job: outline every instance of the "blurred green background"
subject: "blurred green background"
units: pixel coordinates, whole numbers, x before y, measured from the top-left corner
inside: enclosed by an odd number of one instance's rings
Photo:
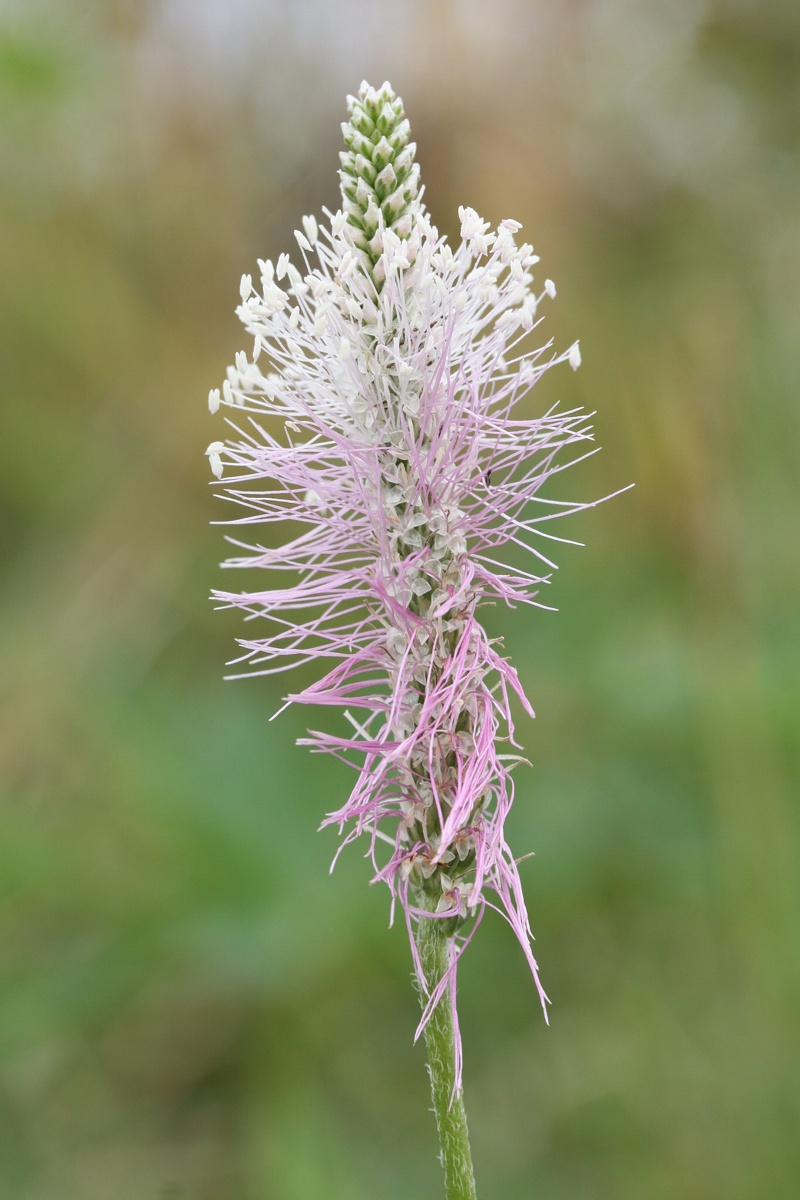
[[[518,217],[560,290],[545,325],[562,348],[580,336],[585,366],[548,375],[529,402],[531,412],[558,401],[595,410],[602,453],[571,473],[569,495],[588,500],[635,480],[636,489],[563,528],[587,548],[563,548],[550,613],[493,613],[539,715],[518,728],[534,768],[520,775],[509,839],[518,854],[537,852],[522,868],[543,979],[555,1004],[546,1029],[520,951],[500,921],[487,918],[463,965],[460,986],[467,1097],[480,1195],[498,1200],[750,1200],[799,1194],[798,900],[800,337],[800,35],[797,6],[780,0],[464,0],[297,0],[6,0],[0,6],[0,335],[2,342],[0,709],[0,1194],[19,1200],[409,1200],[442,1192],[421,1047],[410,1044],[417,1014],[403,925],[387,932],[388,902],[354,849],[327,875],[336,835],[315,829],[346,792],[347,773],[293,745],[317,713],[293,710],[269,725],[286,681],[222,682],[240,622],[207,602],[224,550],[203,450],[224,428],[205,403],[244,339],[234,315],[240,274],[289,247],[301,214],[336,204],[339,130],[347,91],[388,77],[407,103],[433,219],[454,234],[461,202],[493,221]]]

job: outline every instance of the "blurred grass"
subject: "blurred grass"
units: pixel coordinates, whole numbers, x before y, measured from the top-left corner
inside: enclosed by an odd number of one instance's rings
[[[0,780],[0,1191],[18,1200],[412,1197],[439,1194],[434,1142],[403,929],[386,930],[387,902],[354,852],[328,877],[334,837],[314,830],[349,782],[344,772],[292,745],[314,714],[290,712],[268,725],[282,693],[268,681],[222,684],[237,622],[206,604],[222,552],[202,451],[217,431],[203,399],[241,343],[233,312],[240,273],[285,246],[299,215],[335,202],[337,141],[345,91],[388,74],[407,100],[434,219],[452,231],[458,203],[471,203],[493,220],[518,215],[560,288],[547,325],[562,346],[580,335],[586,366],[530,400],[596,407],[601,453],[563,484],[584,499],[636,480],[636,490],[572,522],[586,549],[565,548],[551,597],[560,614],[488,612],[487,621],[504,635],[539,715],[518,730],[535,767],[519,777],[511,844],[536,853],[523,874],[554,1023],[545,1029],[511,935],[489,918],[464,963],[461,993],[469,1109],[479,1181],[486,1195],[549,1198],[795,1197],[798,1174],[798,667],[798,231],[797,19],[786,5],[614,3],[566,10],[409,3],[389,20],[362,5],[234,6],[117,3],[7,5],[0,24],[1,329],[4,431],[0,443]]]

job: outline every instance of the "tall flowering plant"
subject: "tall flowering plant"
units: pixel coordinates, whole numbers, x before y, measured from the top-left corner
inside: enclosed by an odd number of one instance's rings
[[[546,371],[558,363],[581,364],[578,343],[558,355],[550,343],[530,346],[542,302],[556,294],[550,279],[534,287],[534,248],[517,240],[520,224],[506,219],[493,231],[471,208],[460,208],[461,240],[452,247],[426,213],[404,107],[387,82],[378,91],[365,84],[349,101],[341,164],[341,208],[322,225],[307,216],[296,234],[302,266],[282,253],[275,263],[260,260],[260,288],[245,274],[238,313],[253,342],[252,357],[239,352],[220,390],[210,392],[210,411],[227,406],[233,437],[208,446],[211,469],[240,510],[241,552],[224,566],[265,569],[270,585],[257,592],[218,591],[217,599],[267,623],[265,636],[240,640],[245,674],[268,674],[319,661],[321,677],[286,701],[340,707],[344,720],[335,732],[312,732],[304,743],[354,765],[358,776],[349,798],[323,821],[339,827],[343,845],[365,836],[375,871],[405,915],[423,1008],[417,1035],[425,1031],[448,1197],[474,1196],[461,1085],[461,1050],[456,1008],[456,967],[487,906],[498,909],[513,929],[529,965],[546,1018],[547,998],[540,982],[519,874],[503,830],[515,791],[511,692],[533,716],[516,672],[479,620],[480,606],[492,601],[533,604],[555,565],[542,548],[554,518],[584,507],[543,497],[548,479],[582,456],[591,431],[579,410],[519,416],[517,406]],[[289,526],[278,548],[248,539],[248,527]],[[503,551],[513,545],[530,553],[530,570],[504,561]]]

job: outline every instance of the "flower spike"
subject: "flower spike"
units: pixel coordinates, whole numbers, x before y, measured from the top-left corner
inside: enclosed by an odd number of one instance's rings
[[[339,729],[309,733],[306,745],[355,765],[357,776],[351,795],[323,823],[338,826],[345,844],[366,836],[375,871],[405,912],[424,1004],[422,1029],[446,991],[455,1013],[455,974],[460,957],[487,905],[505,916],[522,946],[546,1012],[517,865],[505,839],[504,824],[514,797],[512,770],[522,759],[502,751],[514,738],[510,694],[533,716],[515,670],[479,622],[480,606],[495,601],[544,607],[537,598],[552,573],[550,521],[588,506],[548,500],[540,494],[550,478],[587,452],[592,436],[584,414],[547,407],[536,416],[521,415],[519,404],[553,365],[581,363],[577,342],[562,354],[527,339],[556,290],[549,278],[534,286],[536,256],[511,219],[492,230],[472,208],[460,208],[461,238],[454,246],[438,233],[423,206],[418,170],[401,101],[387,84],[349,98],[341,163],[341,209],[322,224],[309,216],[296,236],[303,261],[260,262],[260,289],[245,275],[238,314],[253,340],[252,358],[241,352],[208,406],[229,410],[233,437],[208,447],[210,465],[241,514],[231,523],[257,540],[233,542],[243,551],[224,566],[264,570],[261,590],[215,592],[219,601],[267,624],[265,633],[241,640],[243,674],[269,674],[310,662],[320,664],[321,676],[288,700],[343,709]],[[443,977],[427,980],[414,936],[431,921],[447,933],[449,949]],[[283,543],[263,545],[254,531],[272,525],[289,529]],[[530,552],[529,570],[503,558],[512,546]]]

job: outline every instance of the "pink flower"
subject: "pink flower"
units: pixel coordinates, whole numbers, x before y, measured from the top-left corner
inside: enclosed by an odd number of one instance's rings
[[[287,701],[341,707],[347,724],[337,732],[312,732],[304,743],[355,765],[358,775],[349,799],[324,821],[338,825],[345,844],[366,835],[376,874],[402,906],[411,934],[417,921],[444,920],[453,936],[450,973],[428,996],[420,1030],[448,985],[454,1006],[456,964],[488,904],[507,918],[524,951],[546,1013],[517,866],[505,839],[504,824],[513,800],[514,734],[509,702],[512,690],[533,716],[515,671],[479,622],[479,610],[487,601],[533,604],[555,565],[542,547],[553,519],[586,506],[545,499],[540,493],[550,477],[583,456],[591,435],[583,413],[548,408],[535,418],[518,415],[518,406],[549,368],[564,361],[579,366],[578,344],[557,355],[549,342],[531,349],[528,335],[540,324],[539,305],[556,291],[550,279],[535,288],[532,273],[538,259],[510,219],[492,231],[471,208],[461,208],[461,243],[452,247],[433,227],[420,198],[417,167],[401,105],[387,83],[377,92],[365,85],[350,102],[342,176],[343,207],[321,227],[308,217],[297,237],[304,264],[261,262],[261,290],[245,275],[238,314],[255,343],[252,360],[241,352],[209,407],[228,406],[234,438],[209,448],[212,471],[225,475],[226,495],[245,511],[233,524],[243,527],[290,526],[279,548],[236,540],[244,553],[224,565],[265,569],[268,586],[257,592],[216,592],[218,599],[267,624],[262,636],[241,640],[247,674],[268,674],[319,661],[323,674]],[[530,552],[530,571],[505,563],[502,552],[512,544]],[[561,455],[577,445],[578,458]]]

